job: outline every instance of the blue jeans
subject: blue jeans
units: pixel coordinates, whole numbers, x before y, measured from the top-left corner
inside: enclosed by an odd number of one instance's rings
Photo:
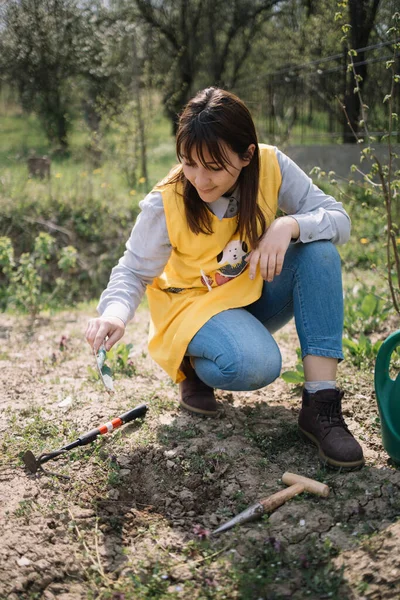
[[[264,282],[262,294],[259,300],[243,308],[226,310],[211,318],[194,336],[188,346],[187,355],[191,356],[195,370],[200,379],[211,387],[225,390],[240,391],[254,390],[268,385],[278,377],[281,369],[281,352],[272,334],[294,317],[303,359],[307,354],[342,359],[343,299],[340,257],[334,245],[328,241],[317,241],[290,245],[286,253],[282,273],[271,282]]]

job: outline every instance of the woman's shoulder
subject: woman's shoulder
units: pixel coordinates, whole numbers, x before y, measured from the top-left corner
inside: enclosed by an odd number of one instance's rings
[[[259,143],[258,145],[260,154],[263,155],[263,154],[268,155],[268,154],[272,155],[276,155],[278,148],[275,146],[263,143]]]
[[[261,143],[258,144],[259,148],[260,160],[260,168],[267,167],[276,167],[280,168],[279,157],[280,152],[276,146]]]
[[[161,202],[164,211],[169,214],[170,210],[175,210],[176,207],[180,207],[180,212],[182,212],[183,200],[183,188],[182,167],[179,163],[171,169],[167,176],[155,185],[151,193],[153,194],[157,194],[159,199],[158,202]]]
[[[158,210],[163,208],[162,194],[158,190],[154,189],[146,195],[144,199],[139,202],[139,206],[142,211],[149,209],[150,210]]]

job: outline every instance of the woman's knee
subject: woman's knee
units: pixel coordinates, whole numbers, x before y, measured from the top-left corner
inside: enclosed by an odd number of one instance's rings
[[[194,357],[195,369],[199,377],[211,387],[233,391],[240,391],[257,389],[270,383],[279,376],[281,364],[280,351],[274,339],[260,321],[244,309],[232,309],[219,314],[208,321],[190,343],[188,349],[190,355]]]
[[[334,264],[340,265],[340,256],[336,247],[331,241],[325,240],[322,240],[299,245],[299,250],[308,260],[319,263],[324,267]]]
[[[276,352],[272,356],[264,357],[264,360],[261,359],[258,364],[254,361],[248,364],[247,367],[242,375],[242,386],[243,391],[249,391],[259,389],[268,386],[279,377],[281,370],[281,357],[280,352]]]
[[[252,354],[248,352],[243,355],[240,361],[229,359],[223,364],[220,360],[220,385],[214,387],[231,391],[250,391],[262,388],[270,384],[280,375],[281,367],[281,355],[279,349],[276,347],[273,352]]]
[[[292,270],[303,280],[313,286],[317,281],[321,286],[328,276],[334,285],[341,280],[341,263],[340,256],[334,244],[329,241],[326,240],[322,241],[317,241],[304,244],[293,245],[285,260],[284,268]]]

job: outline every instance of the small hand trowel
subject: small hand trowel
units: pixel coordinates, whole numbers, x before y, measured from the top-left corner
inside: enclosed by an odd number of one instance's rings
[[[98,352],[95,356],[97,369],[99,376],[107,392],[110,394],[114,392],[114,388],[111,369],[106,365],[104,364],[106,359],[106,351],[104,346],[101,346]]]
[[[147,404],[141,404],[107,423],[82,435],[75,441],[53,452],[45,453],[36,458],[30,450],[26,451],[22,457],[24,464],[31,473],[36,473],[39,468],[45,463],[77,447],[86,445],[94,441],[100,435],[106,434],[120,427],[124,424],[141,417],[146,414],[147,408]]]

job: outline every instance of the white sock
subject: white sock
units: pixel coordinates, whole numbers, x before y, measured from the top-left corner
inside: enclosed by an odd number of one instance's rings
[[[306,381],[304,385],[304,389],[311,393],[314,393],[320,390],[327,389],[335,389],[336,387],[336,381],[332,380],[327,380],[329,381],[312,381],[310,382]]]

